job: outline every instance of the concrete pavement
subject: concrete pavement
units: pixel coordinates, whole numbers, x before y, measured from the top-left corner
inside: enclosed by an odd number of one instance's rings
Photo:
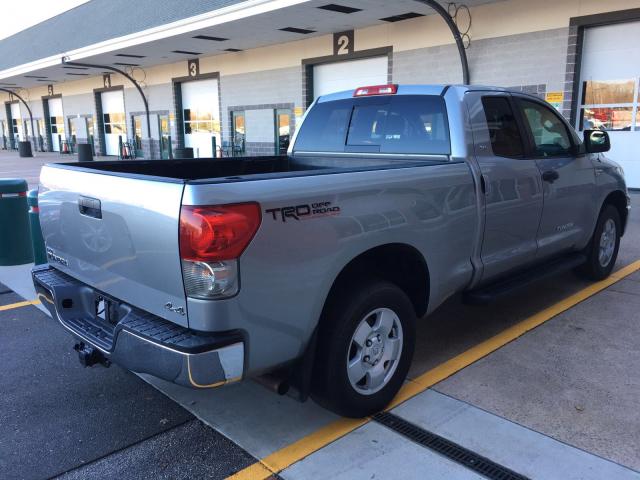
[[[73,358],[72,339],[33,306],[0,311],[0,358],[10,363],[21,380],[0,373],[2,392],[15,385],[10,398],[11,410],[28,429],[0,434],[0,458],[17,459],[7,467],[19,477],[41,479],[48,465],[51,474],[66,471],[69,478],[92,476],[120,478],[127,472],[139,477],[194,478],[204,476],[220,478],[268,456],[284,461],[283,478],[380,478],[415,477],[477,478],[477,474],[371,421],[341,438],[325,433],[342,420],[309,402],[301,405],[288,397],[279,397],[250,381],[215,390],[194,391],[144,376],[154,388],[154,402],[173,400],[180,417],[170,427],[147,424],[145,402],[99,402],[91,409],[91,393],[106,387],[114,395],[133,398],[131,390],[149,391],[145,383],[120,368],[83,370]],[[640,301],[640,273],[636,273],[578,304],[394,409],[394,413],[532,478],[592,478],[639,478],[640,460],[640,424],[637,399],[640,395],[637,309]],[[418,379],[421,375],[591,284],[568,273],[534,285],[508,299],[483,307],[465,306],[455,297],[421,322],[410,378]],[[30,436],[38,446],[62,433],[59,423],[29,414],[36,406],[52,417],[65,414],[65,437],[81,439],[92,448],[71,448],[63,442],[48,448],[52,461],[31,463],[16,453],[30,451]],[[629,227],[621,246],[617,269],[640,258],[640,213],[632,209]],[[0,280],[26,299],[35,298],[26,266],[0,268]],[[17,176],[22,172],[35,172],[51,158],[37,157],[0,176]],[[129,430],[147,433],[135,437],[125,428],[99,419],[114,417],[127,408]],[[289,454],[299,442],[317,442],[307,458]],[[9,305],[21,299],[15,293],[0,295],[0,305]],[[37,403],[38,396],[58,399],[52,403]],[[0,168],[5,157],[0,151]],[[633,194],[634,205],[640,196]]]

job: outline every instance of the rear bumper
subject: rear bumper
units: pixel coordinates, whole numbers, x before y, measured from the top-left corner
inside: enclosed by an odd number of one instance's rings
[[[236,332],[202,335],[153,315],[104,296],[114,302],[117,321],[109,322],[95,318],[95,301],[98,296],[103,297],[99,292],[71,277],[45,264],[32,270],[32,277],[38,297],[57,321],[81,341],[98,349],[109,360],[135,372],[146,373],[180,385],[196,388],[211,388],[242,379],[244,364],[244,345],[241,335]]]

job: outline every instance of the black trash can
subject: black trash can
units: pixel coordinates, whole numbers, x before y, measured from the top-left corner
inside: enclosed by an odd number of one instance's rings
[[[94,160],[93,156],[93,152],[92,145],[87,143],[88,144],[77,144],[78,161],[81,162],[88,161],[92,161]]]
[[[18,144],[18,148],[19,156],[22,157],[33,157],[31,141],[20,141]]]
[[[187,147],[185,148],[178,148],[174,150],[174,154],[173,155],[174,159],[193,159],[194,157],[193,147]]]
[[[0,232],[0,266],[7,266],[27,264],[33,261],[33,253],[27,203],[27,181],[20,179],[0,179]]]

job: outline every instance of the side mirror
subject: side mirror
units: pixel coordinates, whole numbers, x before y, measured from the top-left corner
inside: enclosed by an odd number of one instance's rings
[[[610,150],[610,141],[608,133],[606,131],[596,130],[584,130],[584,143],[585,149],[587,153],[595,153],[606,152]]]

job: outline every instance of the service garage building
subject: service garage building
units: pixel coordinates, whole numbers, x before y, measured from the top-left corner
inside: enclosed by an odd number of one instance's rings
[[[204,0],[158,1],[94,0],[0,41],[0,148],[14,149],[18,140],[30,140],[35,150],[69,152],[79,143],[93,143],[97,155],[160,159],[172,157],[178,149],[191,148],[197,157],[279,154],[286,152],[289,140],[311,102],[320,95],[361,86],[394,83],[463,83],[461,61],[452,33],[442,17],[420,0],[260,0]],[[612,146],[610,156],[624,167],[630,187],[640,188],[640,115],[638,111],[640,70],[640,0],[472,0],[444,5],[461,35],[469,65],[470,83],[502,86],[547,98],[578,130],[596,128],[610,131]],[[23,99],[32,109],[33,129]]]

